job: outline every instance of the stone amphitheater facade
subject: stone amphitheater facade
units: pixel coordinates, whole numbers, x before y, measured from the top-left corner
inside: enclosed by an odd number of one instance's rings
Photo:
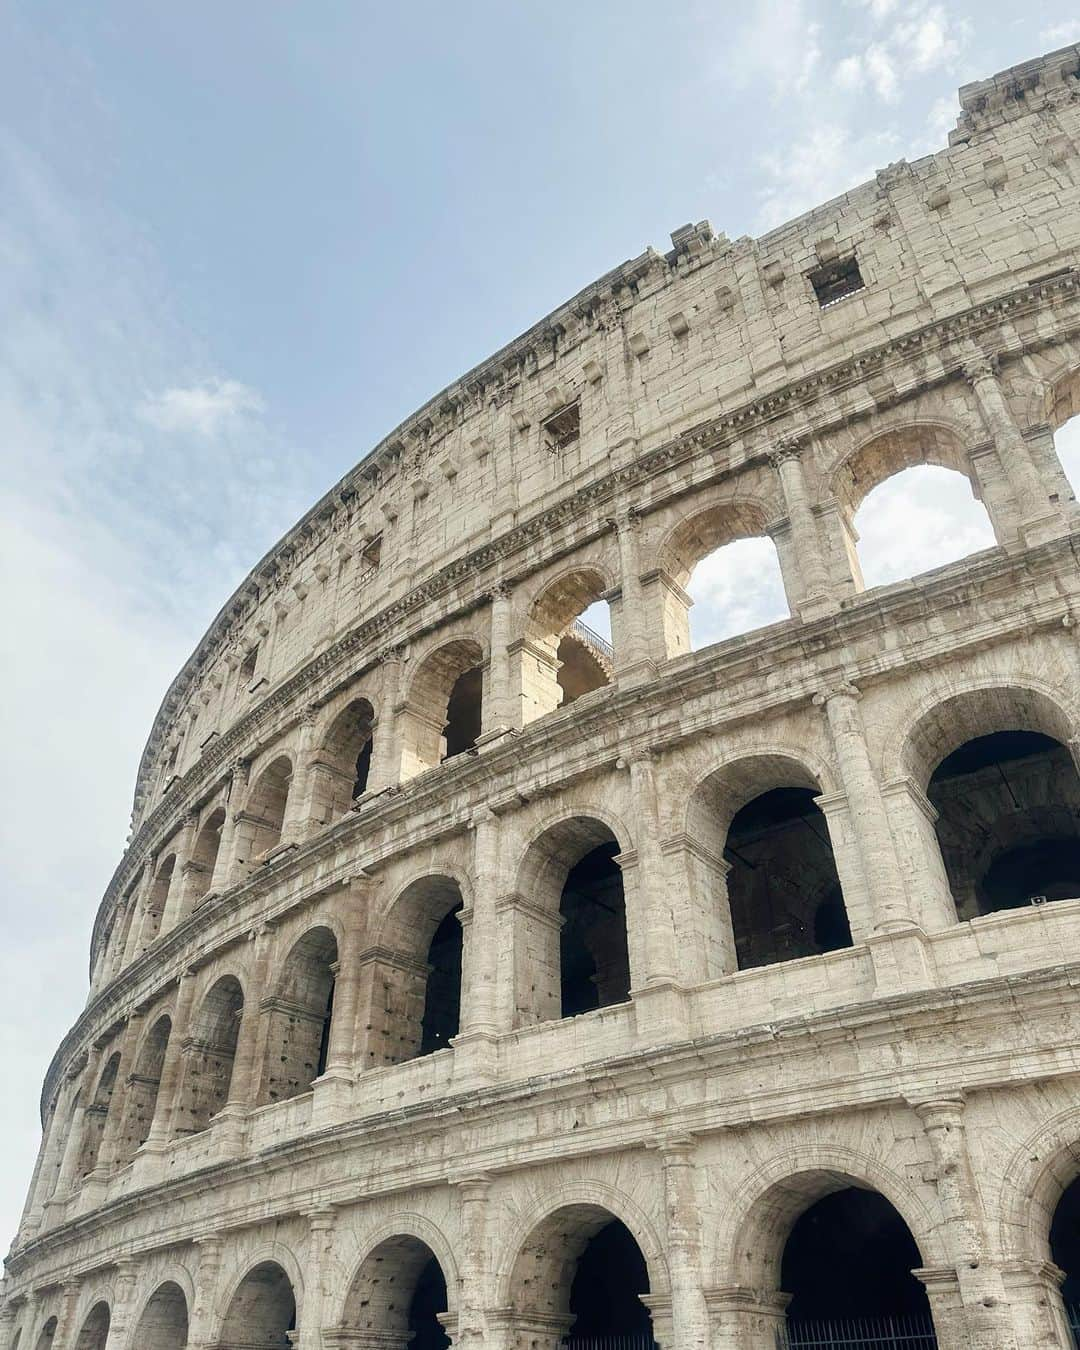
[[[690,225],[602,278],[435,398],[374,449],[273,548],[224,607],[164,698],[139,768],[132,836],[96,916],[89,1002],[55,1054],[42,1091],[43,1144],[7,1272],[0,1345],[26,1350],[167,1350],[260,1346],[549,1350],[622,1332],[667,1350],[772,1350],[827,1286],[790,1254],[802,1219],[828,1248],[828,1204],[876,1204],[912,1246],[905,1264],[943,1350],[1072,1346],[1052,1228],[1080,1172],[1080,777],[1080,510],[1055,452],[1055,431],[1080,410],[1080,47],[1070,47],[964,88],[949,148],[870,181],[756,241]],[[868,491],[903,468],[925,462],[963,473],[991,519],[997,546],[911,580],[867,590],[859,575],[851,518]],[[725,542],[764,535],[777,546],[789,619],[693,652],[685,587],[695,563]],[[598,598],[610,604],[611,645],[574,622]]]

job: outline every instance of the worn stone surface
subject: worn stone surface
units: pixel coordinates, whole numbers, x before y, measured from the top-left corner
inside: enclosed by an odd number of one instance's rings
[[[1080,898],[988,913],[984,882],[961,859],[970,826],[986,843],[1078,831],[1080,511],[1054,452],[1054,432],[1080,408],[1080,49],[1073,47],[968,87],[948,150],[906,163],[758,240],[728,240],[701,223],[613,271],[423,407],[320,501],[232,596],[165,698],[140,765],[131,838],[94,925],[89,1004],[55,1055],[42,1096],[44,1141],[5,1282],[4,1345],[89,1350],[273,1343],[293,1297],[300,1346],[404,1345],[409,1331],[384,1277],[406,1288],[432,1253],[446,1278],[449,1334],[468,1346],[554,1345],[564,1331],[576,1252],[613,1215],[629,1227],[647,1261],[654,1332],[662,1347],[769,1348],[782,1313],[779,1253],[797,1215],[838,1185],[871,1187],[892,1201],[916,1240],[942,1348],[1069,1346],[1048,1241],[1050,1215],[1080,1168]],[[909,582],[863,590],[851,518],[870,488],[916,462],[965,473],[991,518],[998,547]],[[822,825],[811,874],[850,929],[850,945],[830,945],[793,920],[771,960],[743,931],[766,902],[726,849],[757,796],[781,787]],[[791,620],[692,653],[684,588],[695,562],[723,542],[764,533],[777,544]],[[1052,737],[1050,760],[1019,760],[1010,806],[992,774],[968,791],[931,776],[969,740],[1007,730]],[[626,913],[624,930],[573,917],[563,887],[587,854]],[[577,923],[601,1004],[565,1019],[567,931]],[[568,625],[599,596],[611,603],[613,652]],[[822,278],[855,258],[864,287],[822,307]],[[460,1016],[451,968],[461,947]]]

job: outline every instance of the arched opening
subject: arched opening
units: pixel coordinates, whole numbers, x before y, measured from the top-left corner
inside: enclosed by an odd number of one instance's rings
[[[286,1350],[295,1342],[289,1333],[297,1330],[295,1297],[292,1285],[284,1270],[277,1263],[268,1261],[255,1266],[244,1278],[231,1301],[221,1330],[220,1343],[224,1346],[243,1346],[247,1350]]]
[[[221,835],[225,820],[225,808],[218,808],[213,811],[200,828],[188,865],[190,875],[189,894],[197,901],[211,889],[220,847]]]
[[[367,1062],[372,1065],[399,1063],[447,1048],[460,1027],[463,934],[459,918],[464,903],[458,883],[451,877],[435,874],[416,879],[398,896],[384,923],[379,938],[375,986],[382,991],[373,1013],[367,1041]]]
[[[1077,1177],[1064,1191],[1054,1213],[1049,1234],[1051,1259],[1064,1275],[1061,1291],[1069,1327],[1076,1344],[1080,1348],[1080,1177]]]
[[[815,799],[820,790],[815,787],[787,786],[772,788],[752,798],[735,813],[728,830],[722,857],[729,864],[728,893],[737,964],[740,970],[816,955],[852,946],[851,932],[826,820]]]
[[[311,766],[312,787],[311,816],[315,825],[325,825],[347,814],[355,800],[366,792],[373,745],[374,710],[368,699],[353,699],[333,721]]]
[[[611,683],[614,674],[609,605],[603,597],[608,587],[603,576],[593,569],[580,569],[562,576],[543,589],[533,606],[526,629],[526,641],[518,647],[521,664],[520,686],[524,724]]]
[[[84,1322],[74,1345],[74,1350],[106,1350],[111,1318],[108,1304],[103,1301],[95,1304]]]
[[[173,875],[176,860],[174,854],[169,854],[159,865],[149,891],[140,937],[140,950],[144,950],[159,936]]]
[[[855,515],[853,526],[863,587],[872,588],[924,573],[996,545],[988,513],[976,497],[970,480],[962,473],[931,464],[903,469],[867,493]]]
[[[186,1298],[181,1288],[175,1282],[169,1281],[162,1284],[150,1298],[137,1324],[132,1343],[139,1350],[186,1350],[189,1318]]]
[[[260,1101],[269,1102],[286,1100],[308,1091],[313,1081],[325,1071],[332,1017],[337,953],[336,939],[330,929],[319,927],[309,931],[294,945],[283,966],[281,981],[276,994],[262,1005],[269,1022],[265,1065]]]
[[[542,1325],[572,1350],[590,1350],[613,1342],[605,1338],[618,1337],[621,1350],[651,1350],[654,1344],[651,1316],[644,1300],[651,1293],[647,1262],[630,1230],[609,1211],[593,1203],[564,1206],[542,1222],[527,1239],[514,1264],[510,1292],[513,1310],[524,1326]]]
[[[35,1344],[35,1350],[51,1350],[54,1341],[58,1323],[57,1319],[54,1315],[48,1319],[43,1326]]]
[[[1049,423],[1053,433],[1053,444],[1062,470],[1066,477],[1074,499],[1080,494],[1080,368],[1059,383],[1051,393]]]
[[[555,824],[531,845],[522,866],[518,889],[524,903],[513,911],[517,1018],[522,1023],[551,1020],[627,1001],[631,984],[623,877],[617,858],[623,848],[605,823],[590,817],[577,817]]]
[[[238,818],[237,841],[237,862],[243,866],[251,866],[280,843],[292,774],[292,764],[286,756],[279,756],[260,774],[249,792],[245,808]]]
[[[447,1350],[451,1342],[439,1318],[448,1312],[447,1283],[439,1262],[426,1244],[413,1236],[398,1236],[384,1240],[365,1259],[355,1277],[347,1295],[341,1332],[361,1334],[388,1346],[408,1346],[409,1350]]]
[[[217,981],[205,997],[193,1022],[191,1040],[184,1046],[185,1066],[176,1128],[178,1136],[195,1133],[207,1128],[213,1116],[223,1108],[228,1099],[244,998],[242,989],[236,977],[226,976]]]
[[[727,502],[698,511],[674,527],[659,553],[666,655],[674,657],[791,617],[776,547],[765,531],[765,513],[757,504]]]
[[[119,1052],[114,1052],[104,1066],[92,1101],[83,1113],[80,1149],[77,1170],[80,1177],[88,1175],[97,1165],[100,1148],[115,1088],[121,1058]]]
[[[483,675],[483,651],[478,642],[464,638],[454,640],[430,653],[421,662],[411,684],[408,698],[400,711],[400,724],[402,740],[402,778],[406,779],[473,748],[482,731]]]
[[[831,1346],[845,1343],[887,1346],[936,1346],[926,1289],[912,1272],[923,1265],[917,1244],[902,1217],[885,1197],[874,1191],[847,1185],[816,1200],[797,1217],[784,1244],[780,1273],[781,1289],[790,1296],[786,1316],[786,1346]]]
[[[127,1099],[119,1158],[122,1163],[128,1162],[148,1138],[156,1109],[159,1087],[171,1030],[171,1019],[165,1014],[155,1022],[145,1037],[136,1060],[134,1071],[127,1080]]]

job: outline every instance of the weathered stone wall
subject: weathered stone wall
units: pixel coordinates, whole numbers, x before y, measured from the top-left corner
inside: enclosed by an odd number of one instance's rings
[[[700,224],[610,274],[418,412],[341,483],[252,572],[168,693],[140,767],[133,835],[94,927],[91,999],[50,1066],[43,1095],[44,1142],[8,1270],[1,1345],[95,1348],[105,1306],[109,1348],[236,1345],[254,1308],[295,1320],[301,1346],[405,1344],[377,1271],[410,1282],[431,1255],[447,1280],[446,1326],[456,1345],[554,1345],[563,1333],[575,1255],[605,1217],[623,1220],[647,1261],[653,1330],[663,1349],[771,1347],[782,1314],[779,1255],[798,1213],[838,1185],[859,1184],[890,1199],[917,1241],[940,1346],[965,1350],[1069,1344],[1049,1253],[1049,1216],[1079,1169],[1080,897],[986,914],[956,880],[963,825],[937,819],[935,769],[972,739],[1010,731],[1053,738],[1053,771],[1029,770],[1024,807],[1075,833],[1080,695],[1080,511],[1054,451],[1054,433],[1080,406],[1080,49],[1072,48],[966,89],[950,149],[868,183],[759,240],[726,240]],[[834,862],[852,945],[742,969],[726,845],[738,811],[777,788],[813,793]],[[864,590],[851,519],[872,487],[917,462],[964,473],[990,516],[998,546],[909,582]],[[561,896],[570,868],[600,846],[618,847],[631,997],[573,1018],[559,1017]],[[777,544],[791,619],[695,653],[689,649],[685,587],[694,564],[721,543],[765,533]],[[449,1048],[419,1056],[433,936],[461,903],[461,1025]],[[605,684],[559,708],[558,647],[572,619],[601,596],[611,604],[613,654],[594,649]],[[479,686],[480,735],[473,751],[442,760],[447,709],[462,676]],[[813,283],[855,259],[864,286],[823,307]],[[1011,806],[988,773],[975,805],[985,831]]]

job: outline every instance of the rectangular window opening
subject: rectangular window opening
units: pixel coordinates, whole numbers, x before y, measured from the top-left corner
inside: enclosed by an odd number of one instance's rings
[[[857,259],[853,256],[828,263],[809,273],[809,279],[822,309],[827,308],[841,300],[864,289],[865,285],[859,269]]]
[[[546,449],[553,454],[558,453],[578,440],[580,436],[580,403],[576,401],[566,405],[545,419],[541,426],[542,437]]]

